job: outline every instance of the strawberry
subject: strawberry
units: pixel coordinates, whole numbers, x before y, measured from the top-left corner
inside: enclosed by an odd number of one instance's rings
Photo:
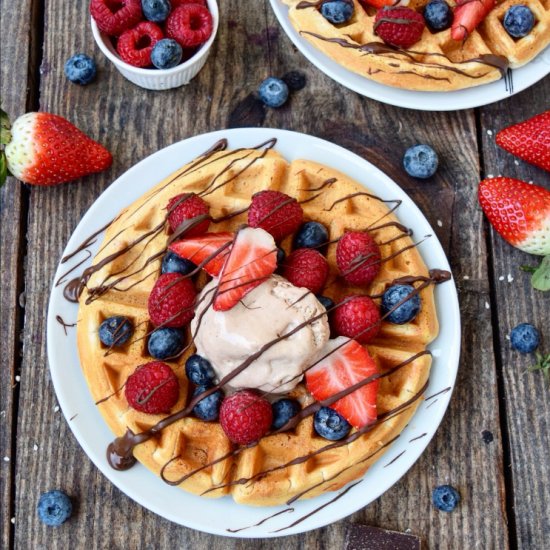
[[[69,181],[93,173],[103,171],[112,165],[112,156],[104,147],[87,136],[67,120],[59,116],[47,113],[28,113],[18,118],[10,129],[6,114],[1,110],[2,122],[1,142],[6,148],[1,153],[0,164],[7,163],[7,170],[18,179],[30,184],[47,186]],[[0,175],[0,186],[4,183],[6,173]]]
[[[168,218],[168,222],[172,232],[175,232],[182,223],[191,219],[209,215],[209,205],[200,197],[194,193],[185,193],[172,197],[167,204]],[[210,219],[205,219],[197,224],[195,223],[184,232],[183,237],[195,237],[206,233],[210,223]]]
[[[225,311],[233,307],[249,292],[266,280],[276,269],[277,248],[271,235],[262,229],[246,227],[237,233],[229,255],[222,269],[213,305],[214,310]]]
[[[197,265],[207,262],[202,267],[210,276],[218,276],[230,251],[229,243],[233,241],[235,234],[228,232],[221,232],[219,233],[207,233],[199,237],[188,239],[183,239],[169,245],[169,249],[181,257],[191,261]]]
[[[306,387],[317,401],[322,401],[378,373],[378,367],[367,351],[356,341],[341,336],[333,340],[329,340],[321,352],[319,362],[306,371]],[[330,406],[356,428],[360,428],[375,421],[377,417],[376,401],[378,388],[378,380],[374,380],[338,400]]]
[[[396,4],[395,0],[359,0],[359,1],[363,8],[368,9],[369,7],[372,8],[380,9],[386,6],[392,6]]]
[[[540,255],[550,255],[550,191],[542,187],[507,177],[487,178],[480,183],[478,191],[478,199],[485,214],[496,231],[507,241],[514,246],[528,253]]]
[[[495,0],[458,0],[454,13],[454,17],[451,29],[451,36],[454,41],[465,41],[471,33],[480,24],[490,11],[494,8],[496,4]]]
[[[100,30],[105,33],[111,36],[118,36],[124,31],[133,27],[143,19],[141,0],[91,0],[90,5],[90,12]]]
[[[520,158],[545,170],[550,171],[550,109],[525,121],[518,124],[513,125],[498,132],[496,136],[496,143],[501,147],[510,153]]]
[[[419,13],[407,7],[392,6],[390,7],[385,7],[377,12],[373,29],[375,34],[381,38],[384,42],[393,46],[404,48],[409,48],[421,38],[425,25],[424,17]]]

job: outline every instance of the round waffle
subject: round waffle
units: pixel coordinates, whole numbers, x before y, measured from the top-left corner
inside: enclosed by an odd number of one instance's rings
[[[77,329],[77,339],[81,363],[89,388],[105,421],[117,436],[146,433],[143,442],[128,449],[140,462],[167,481],[193,493],[214,497],[231,494],[236,502],[253,505],[276,505],[294,498],[306,498],[337,489],[363,474],[403,429],[415,411],[428,379],[432,359],[425,348],[437,335],[438,327],[430,275],[407,230],[398,223],[392,211],[399,204],[395,201],[383,202],[351,178],[326,166],[305,160],[289,163],[273,149],[273,141],[253,149],[213,150],[182,168],[121,212],[106,230],[104,241],[91,267],[84,272]],[[198,193],[209,203],[212,216],[220,220],[211,224],[210,231],[233,231],[246,222],[246,210],[253,194],[263,189],[279,190],[301,201],[305,217],[327,225],[331,242],[348,230],[368,230],[379,244],[383,260],[379,274],[368,289],[348,287],[338,276],[335,259],[335,243],[327,247],[330,276],[324,293],[337,301],[351,292],[379,294],[396,279],[407,276],[420,278],[416,285],[422,300],[422,310],[412,322],[401,326],[383,322],[378,336],[367,347],[381,371],[377,423],[359,432],[353,429],[347,441],[333,443],[316,435],[311,416],[304,417],[293,430],[266,436],[250,448],[237,448],[230,442],[217,422],[205,422],[189,416],[176,418],[141,413],[129,407],[123,390],[126,379],[138,366],[152,360],[147,351],[147,336],[151,329],[147,308],[148,296],[160,272],[160,262],[167,245],[166,205],[171,197],[186,192]],[[98,339],[98,327],[105,318],[119,314],[130,318],[136,328],[130,341],[121,348],[107,349]],[[191,344],[186,354],[169,363],[180,381],[181,394],[172,414],[185,408],[190,387],[184,372],[185,358],[194,351]],[[301,383],[292,393],[304,406],[313,401]],[[291,245],[290,236],[281,245],[289,252]],[[207,282],[203,274],[197,283],[200,288]]]
[[[347,23],[336,26],[325,19],[318,10],[318,2],[298,0],[282,0],[289,8],[290,21],[303,38],[344,67],[367,78],[395,87],[421,91],[447,91],[467,88],[495,81],[503,77],[507,67],[517,68],[530,61],[550,43],[550,2],[542,0],[497,0],[497,5],[463,43],[452,40],[450,28],[433,34],[426,26],[419,41],[406,51],[386,46],[373,31],[376,8],[363,7],[357,0],[352,0],[355,6],[354,15]],[[512,38],[505,29],[502,22],[506,11],[514,4],[527,5],[534,14],[536,22],[529,35],[519,39]],[[428,0],[411,0],[409,7],[421,11]],[[450,6],[454,6],[455,2],[449,1]]]

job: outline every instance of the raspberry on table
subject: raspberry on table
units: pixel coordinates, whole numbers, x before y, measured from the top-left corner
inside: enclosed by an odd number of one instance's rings
[[[339,239],[336,252],[336,261],[342,277],[349,284],[361,286],[365,286],[371,283],[379,273],[381,257],[379,247],[368,232],[363,232],[351,231],[346,233]]]
[[[387,6],[377,12],[373,29],[375,34],[381,38],[386,43],[396,47],[409,48],[421,38],[425,26],[425,22],[423,16],[411,8],[396,6]]]
[[[213,19],[207,7],[194,3],[184,4],[174,9],[166,21],[166,33],[168,37],[175,40],[184,48],[188,48],[198,46],[206,42],[210,37],[213,31]]]
[[[118,36],[127,30],[133,27],[143,20],[143,15],[141,5],[141,0],[91,0],[90,5],[90,13],[101,31],[111,36]]]
[[[151,53],[156,43],[165,37],[160,27],[152,22],[146,21],[138,24],[137,26],[122,33],[117,42],[117,52],[123,61],[133,66],[144,68],[151,66]]]
[[[362,344],[366,344],[376,337],[380,328],[380,315],[379,308],[369,296],[348,296],[342,300],[343,304],[336,307],[332,315],[332,322],[333,328],[338,335],[353,338]]]
[[[266,190],[253,194],[252,201],[248,213],[248,224],[252,227],[259,227],[270,233],[276,241],[279,241],[297,230],[301,225],[303,218],[303,212],[302,208],[295,198],[289,196],[281,192],[272,190]]]
[[[193,193],[185,193],[172,197],[167,204],[168,219],[168,223],[173,233],[183,222],[202,215],[209,215],[209,205],[200,197]],[[197,237],[207,232],[210,222],[208,218],[187,230],[182,236],[184,238]]]
[[[155,414],[168,413],[178,400],[180,391],[179,382],[176,376],[172,370],[167,364],[160,361],[154,361],[137,367],[135,371],[128,378],[125,385],[125,395],[129,405],[136,410],[150,414]]]
[[[156,282],[149,296],[148,303],[148,309],[151,322],[157,327],[181,327],[190,322],[194,315],[194,305],[196,294],[195,288],[191,280],[177,273],[167,273],[161,275]]]
[[[294,251],[287,257],[282,266],[282,275],[295,286],[307,288],[314,294],[320,293],[324,286],[328,277],[329,269],[326,258],[316,250],[308,248],[302,248]]]

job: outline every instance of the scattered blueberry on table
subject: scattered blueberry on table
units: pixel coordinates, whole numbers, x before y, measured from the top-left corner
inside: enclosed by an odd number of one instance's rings
[[[290,71],[284,75],[282,79],[287,85],[290,91],[294,92],[300,90],[304,88],[306,84],[306,78],[305,74],[299,71]]]
[[[528,323],[521,323],[512,329],[510,333],[510,340],[512,348],[522,353],[530,353],[536,350],[540,343],[540,331],[532,325]]]
[[[301,410],[299,402],[293,399],[284,398],[277,401],[272,404],[273,419],[271,428],[277,430],[283,426]]]
[[[222,390],[218,390],[199,401],[193,408],[193,414],[198,418],[205,421],[214,421],[218,419],[220,407],[224,396]],[[206,391],[211,386],[207,385],[197,386],[193,394],[193,397]]]
[[[285,104],[288,99],[289,93],[289,89],[286,83],[281,79],[273,77],[269,77],[262,82],[258,90],[258,94],[260,99],[266,106],[276,108],[280,107]]]
[[[410,285],[393,285],[386,290],[383,295],[381,308],[383,316],[387,314],[386,320],[395,324],[403,324],[412,321],[420,311],[421,303],[419,294],[416,294],[409,298],[407,298],[415,289]],[[397,308],[396,305],[402,303]]]
[[[94,60],[90,57],[81,53],[71,57],[65,62],[64,71],[67,78],[73,83],[81,85],[86,85],[92,82],[96,75],[96,65]]]
[[[72,513],[72,504],[70,498],[63,492],[59,490],[51,490],[41,495],[37,507],[40,520],[45,524],[49,526],[59,526],[69,519]]]
[[[529,34],[535,23],[535,19],[531,10],[526,5],[512,5],[506,12],[503,21],[504,27],[510,36],[514,38],[522,38]]]
[[[148,342],[148,350],[150,355],[156,359],[163,360],[175,357],[183,350],[185,340],[183,332],[179,329],[166,327],[157,329],[151,333]]]
[[[168,39],[163,39],[157,42],[154,46],[151,53],[151,61],[154,66],[159,69],[167,69],[175,67],[181,62],[183,54],[183,49],[174,39],[166,38]]]
[[[122,346],[128,341],[133,331],[133,326],[127,317],[121,316],[114,316],[106,319],[102,322],[99,328],[99,336],[100,340],[105,346],[112,347]]]
[[[416,178],[425,179],[429,178],[435,174],[438,166],[438,157],[433,148],[428,145],[422,144],[418,144],[408,149],[405,153],[403,160],[403,164],[404,168],[409,175]]]
[[[190,381],[198,386],[207,385],[212,383],[215,377],[215,373],[209,361],[197,354],[193,354],[187,359],[185,369],[187,377]]]
[[[323,438],[334,441],[340,440],[347,436],[351,429],[351,425],[336,411],[328,407],[322,407],[314,414],[314,429]]]
[[[456,507],[460,501],[460,496],[457,490],[450,485],[442,485],[435,488],[432,493],[432,504],[439,510],[445,512],[452,512]]]

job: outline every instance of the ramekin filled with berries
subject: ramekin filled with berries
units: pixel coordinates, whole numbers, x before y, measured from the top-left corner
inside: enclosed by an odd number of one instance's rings
[[[91,27],[94,37],[100,49],[124,77],[140,87],[153,90],[163,90],[178,87],[189,83],[204,66],[217,32],[219,21],[219,12],[216,0],[90,0]]]

